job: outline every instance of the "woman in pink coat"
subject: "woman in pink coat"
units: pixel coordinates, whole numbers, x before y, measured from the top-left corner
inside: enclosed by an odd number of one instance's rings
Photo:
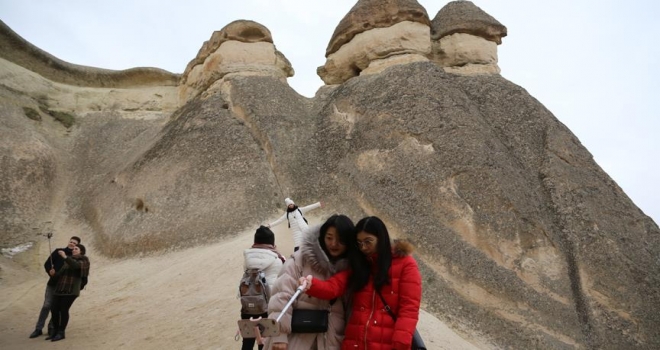
[[[300,249],[287,260],[271,290],[272,294],[269,304],[269,318],[278,318],[289,300],[296,291],[299,279],[308,275],[312,275],[318,278],[326,279],[343,270],[347,269],[349,265],[347,257],[350,250],[347,244],[348,240],[355,235],[353,222],[346,215],[333,215],[325,221],[323,225],[310,227],[304,236]],[[323,300],[302,294],[284,314],[279,324],[281,333],[277,336],[269,338],[266,343],[266,350],[339,350],[342,341],[345,324],[344,298],[340,297]],[[291,320],[294,309],[329,310],[327,331],[322,333],[295,333],[291,326]]]
[[[307,295],[322,299],[333,299],[347,292],[352,296],[351,314],[345,330],[345,337],[342,343],[342,349],[359,350],[409,350],[418,320],[422,289],[420,273],[416,262],[411,255],[413,248],[409,242],[395,241],[392,247],[386,226],[379,218],[371,216],[361,219],[356,226],[357,237],[354,242],[348,243],[357,245],[362,254],[351,255],[351,271],[341,271],[325,282],[309,275],[305,278],[308,282]],[[385,303],[390,308],[397,320],[388,312]]]

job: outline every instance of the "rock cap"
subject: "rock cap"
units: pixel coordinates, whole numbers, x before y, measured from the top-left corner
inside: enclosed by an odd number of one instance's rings
[[[266,42],[273,43],[272,35],[268,28],[257,22],[250,20],[237,20],[228,24],[220,30],[214,32],[209,40],[204,42],[197,55],[194,59],[190,61],[185,70],[182,76],[186,77],[191,69],[198,64],[202,64],[209,55],[217,50],[221,44],[227,41],[232,40],[248,43]]]
[[[507,28],[494,18],[470,1],[461,0],[451,2],[446,5],[440,10],[432,21],[431,28],[431,40],[438,40],[443,37],[457,33],[464,33],[474,35],[496,43],[501,44],[501,38],[507,36]]]
[[[335,52],[343,45],[348,42],[357,34],[376,28],[386,28],[400,22],[407,21],[417,22],[431,26],[430,20],[425,8],[414,0],[359,0],[341,21],[336,28],[333,34],[326,50],[326,57]]]

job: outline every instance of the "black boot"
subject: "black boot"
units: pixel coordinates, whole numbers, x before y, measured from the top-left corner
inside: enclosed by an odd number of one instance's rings
[[[56,335],[57,333],[54,329],[51,333],[49,330],[48,336],[44,339],[47,340],[52,340]]]
[[[30,334],[29,338],[35,338],[43,334],[41,329],[36,329]]]
[[[52,343],[53,342],[65,339],[65,335],[64,331],[61,331],[56,334],[56,335],[51,338]]]
[[[51,318],[48,324],[48,336],[52,338],[56,333],[55,328],[53,323],[52,318]]]

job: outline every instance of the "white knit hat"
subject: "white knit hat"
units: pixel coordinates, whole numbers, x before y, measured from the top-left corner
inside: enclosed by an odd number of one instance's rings
[[[287,206],[292,205],[295,203],[289,198],[285,198],[285,203]]]

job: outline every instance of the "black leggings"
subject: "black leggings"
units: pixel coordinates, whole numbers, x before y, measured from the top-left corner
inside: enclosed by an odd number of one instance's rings
[[[256,338],[243,338],[242,346],[241,350],[252,350],[256,341]],[[261,315],[250,315],[242,313],[241,314],[241,319],[250,319],[251,317],[258,318],[258,317],[267,318],[269,314],[265,313]],[[258,350],[262,350],[264,347],[264,345],[258,345]]]
[[[55,332],[64,332],[67,326],[69,319],[69,310],[77,297],[78,296],[72,295],[55,295],[53,301],[51,308],[51,312],[52,314],[51,318],[54,326]]]

